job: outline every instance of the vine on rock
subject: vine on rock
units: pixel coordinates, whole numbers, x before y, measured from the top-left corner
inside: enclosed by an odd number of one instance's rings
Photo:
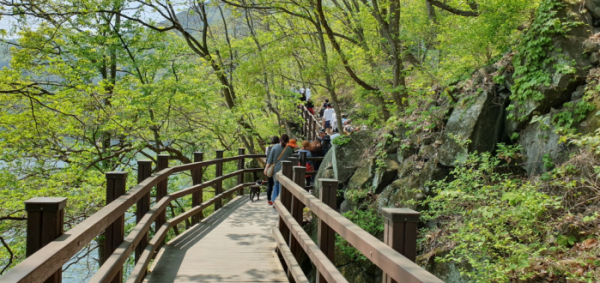
[[[567,6],[560,0],[548,0],[541,3],[536,13],[535,18],[529,30],[522,36],[521,43],[517,47],[513,62],[514,62],[515,70],[514,76],[515,80],[514,91],[510,98],[517,101],[522,105],[526,100],[531,99],[538,101],[544,98],[543,94],[539,91],[539,86],[550,86],[552,81],[552,74],[547,71],[549,66],[555,61],[555,58],[549,56],[550,51],[554,50],[552,43],[552,37],[566,34],[575,23],[564,22],[556,16],[559,11]],[[555,71],[563,73],[571,71],[573,67],[557,64],[552,66]],[[520,121],[526,120],[527,116],[516,117],[512,112],[507,118]],[[512,104],[507,110],[511,111],[515,109]]]

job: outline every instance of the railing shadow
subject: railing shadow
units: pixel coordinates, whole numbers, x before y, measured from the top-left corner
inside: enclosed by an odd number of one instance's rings
[[[175,281],[196,282],[286,282],[281,266],[274,260],[266,265],[260,258],[275,258],[274,249],[275,243],[270,234],[271,228],[277,224],[277,212],[266,205],[266,194],[262,193],[261,201],[251,202],[247,196],[236,198],[197,225],[193,226],[163,247],[152,272],[147,278],[149,282],[171,282]],[[220,226],[225,225],[225,230],[213,231]],[[212,232],[216,233],[213,237],[207,238]],[[200,243],[203,239],[208,242]],[[194,248],[197,243],[201,246]],[[263,248],[267,244],[270,248]],[[232,229],[231,233],[226,229]]]

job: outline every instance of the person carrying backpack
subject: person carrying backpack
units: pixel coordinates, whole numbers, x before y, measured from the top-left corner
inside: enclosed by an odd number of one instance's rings
[[[313,100],[308,99],[306,103],[305,102],[305,106],[309,112],[313,115],[315,114],[314,111],[314,105],[312,101]]]
[[[331,148],[331,139],[329,135],[327,134],[325,129],[321,129],[319,133],[319,139],[321,147],[322,156],[325,156],[330,148]]]
[[[286,160],[292,156],[293,152],[292,148],[287,145],[290,140],[287,134],[283,134],[280,138],[280,143],[273,146],[269,153],[264,171],[264,174],[268,177],[274,178],[274,184],[271,199],[270,206],[275,201],[280,192],[280,184],[276,177],[275,177],[278,172],[281,171],[282,166],[281,161]]]
[[[306,152],[306,157],[313,157],[311,151],[311,143],[306,140],[302,142],[302,149],[298,151],[299,156],[301,152]],[[306,161],[306,163],[301,165],[299,161],[298,166],[305,166],[307,172],[314,171],[313,162],[311,161]],[[312,175],[308,174],[304,177],[306,177],[306,186],[307,186],[311,185]]]

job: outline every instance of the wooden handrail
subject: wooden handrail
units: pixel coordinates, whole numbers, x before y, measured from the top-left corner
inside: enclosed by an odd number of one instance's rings
[[[275,175],[282,187],[296,199],[305,205],[321,220],[381,269],[390,277],[399,282],[444,282],[419,266],[356,225],[333,209],[309,193],[280,172]],[[283,221],[287,222],[287,215],[280,213]]]
[[[290,272],[292,277],[296,283],[309,283],[308,279],[307,279],[298,263],[291,252],[284,239],[280,231],[276,227],[272,227],[272,233],[274,238],[277,244],[277,246]]]
[[[170,175],[179,172],[246,158],[259,158],[265,156],[260,154],[242,155],[215,160],[205,161],[181,165],[164,169],[141,182],[125,193],[56,239],[45,246],[0,277],[1,282],[42,282],[49,276],[58,270],[76,254],[117,219],[161,181],[166,181]],[[121,265],[128,258],[115,253],[131,253],[158,214],[164,211],[170,201],[200,190],[204,184],[200,184],[169,195],[161,200],[144,217],[130,234],[107,261],[111,267],[106,269],[112,273],[115,266]],[[236,171],[205,183],[217,182],[248,172],[263,170],[261,167]],[[159,243],[163,240],[157,238],[159,230],[153,239],[154,243]],[[98,275],[100,278],[108,278],[112,274],[105,274],[108,276]],[[221,199],[226,193],[222,193],[216,199]],[[102,266],[99,271],[104,270]],[[98,282],[106,281],[103,279]]]
[[[275,206],[283,221],[289,229],[291,233],[306,252],[309,257],[328,282],[347,283],[348,282],[334,265],[313,241],[309,235],[303,230],[299,223],[296,222],[294,218],[281,202],[280,200],[275,200]]]
[[[150,209],[128,235],[123,242],[109,257],[102,265],[89,282],[103,282],[112,280],[139,243],[146,232],[148,232],[152,224],[160,212],[164,211],[170,203],[172,199],[168,196],[163,198]]]
[[[318,125],[320,125],[319,122],[312,113],[311,114],[309,110],[308,112],[308,109],[304,106],[306,105],[302,105],[302,107],[303,111],[307,113],[310,119],[311,119],[316,122],[317,122]]]
[[[4,275],[0,279],[7,282],[40,282],[44,280],[55,271],[62,267],[64,263],[68,262],[74,255],[104,230],[111,224],[140,198],[159,182],[168,178],[173,172],[172,168],[167,168],[159,172],[153,176],[145,180],[123,195],[101,209],[61,236],[38,251],[10,270]]]

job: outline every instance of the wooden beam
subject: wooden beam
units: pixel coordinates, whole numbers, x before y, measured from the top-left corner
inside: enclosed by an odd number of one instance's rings
[[[365,231],[309,193],[279,172],[276,176],[281,184],[286,187],[291,194],[307,206],[319,219],[323,221],[382,270],[392,278],[400,282],[443,282],[443,281],[383,243],[369,233]]]

